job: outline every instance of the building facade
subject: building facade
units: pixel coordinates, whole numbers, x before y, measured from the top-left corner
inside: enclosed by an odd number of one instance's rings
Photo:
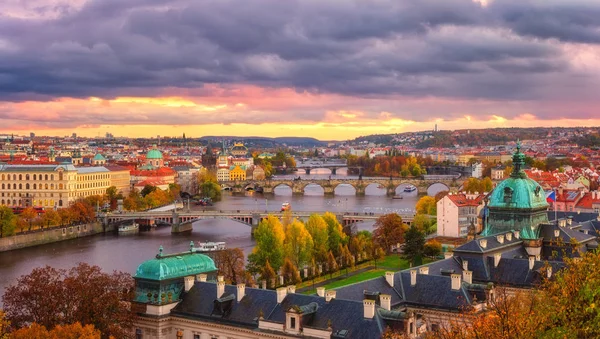
[[[439,236],[452,237],[466,237],[469,231],[471,225],[477,226],[479,213],[484,205],[485,194],[449,193],[437,202],[437,233]]]

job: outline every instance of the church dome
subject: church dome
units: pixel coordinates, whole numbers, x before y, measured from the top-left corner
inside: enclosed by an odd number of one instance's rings
[[[527,177],[524,178],[511,176],[498,184],[491,194],[488,207],[493,208],[522,209],[547,209],[549,206],[546,200],[544,191],[540,185],[535,181]]]
[[[102,154],[98,153],[94,156],[93,160],[96,161],[104,161],[106,160],[104,156]]]
[[[159,281],[178,278],[216,271],[214,261],[206,255],[190,252],[162,256],[162,245],[160,251],[156,258],[144,262],[138,266],[134,278],[139,279],[145,279]]]
[[[147,152],[146,159],[163,159],[163,155],[162,154],[158,149],[154,148]]]

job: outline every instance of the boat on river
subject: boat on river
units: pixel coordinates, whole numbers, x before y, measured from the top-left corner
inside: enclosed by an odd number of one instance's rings
[[[134,222],[131,224],[120,225],[118,228],[118,233],[120,234],[137,233],[139,230],[139,225],[136,223]]]
[[[404,188],[404,192],[411,193],[409,192],[413,192],[417,190],[417,187],[413,185],[410,185]]]
[[[284,212],[282,211],[287,211],[291,209],[291,206],[289,202],[284,202],[281,207],[281,211]]]
[[[224,242],[199,242],[197,243],[198,247],[194,247],[193,250],[195,252],[201,253],[214,252],[224,250],[226,249],[226,243]]]
[[[403,196],[401,195],[396,195],[391,198],[395,199],[403,199]]]

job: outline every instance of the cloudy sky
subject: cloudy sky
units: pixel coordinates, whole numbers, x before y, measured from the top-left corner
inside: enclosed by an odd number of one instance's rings
[[[512,126],[600,126],[600,0],[587,0],[175,0],[1,0],[0,5],[0,132],[26,133],[33,131],[40,135],[103,135],[107,132],[129,136],[186,135],[191,136],[216,135],[312,136],[322,139],[345,139],[360,135],[432,129],[436,123],[442,129]]]

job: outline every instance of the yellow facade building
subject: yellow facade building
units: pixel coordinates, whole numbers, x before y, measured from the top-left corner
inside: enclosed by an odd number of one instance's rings
[[[242,168],[242,167],[238,165],[229,170],[229,179],[230,181],[241,180],[246,180],[246,172],[245,168]]]

